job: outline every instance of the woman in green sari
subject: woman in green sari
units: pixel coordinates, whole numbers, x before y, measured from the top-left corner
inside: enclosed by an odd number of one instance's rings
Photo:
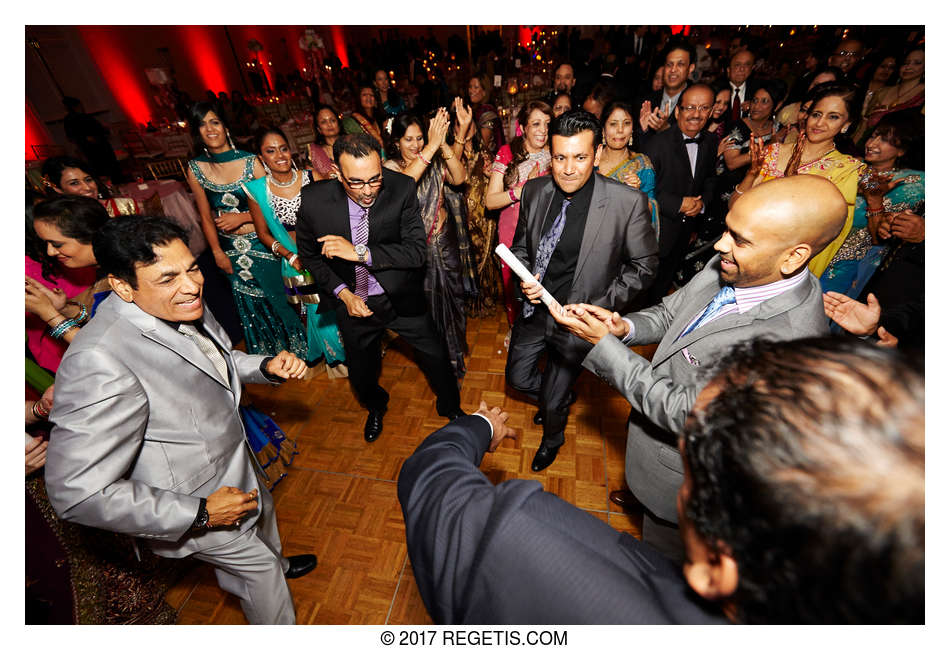
[[[200,102],[191,109],[192,129],[204,152],[188,162],[187,180],[202,218],[202,227],[215,263],[228,277],[249,353],[273,355],[285,349],[304,359],[306,353],[306,337],[301,324],[283,296],[280,262],[259,240],[253,225],[243,184],[265,173],[254,155],[234,148],[230,141],[226,123],[222,120],[215,104]]]
[[[259,132],[255,140],[255,149],[267,170],[265,177],[252,180],[242,185],[249,199],[249,210],[261,243],[281,258],[281,271],[286,296],[289,303],[302,311],[306,321],[307,343],[306,361],[311,365],[323,356],[328,367],[340,365],[346,357],[333,310],[319,312],[319,297],[312,277],[298,258],[295,237],[295,229],[302,188],[313,181],[310,171],[298,171],[293,163],[287,139],[280,129],[270,128]]]

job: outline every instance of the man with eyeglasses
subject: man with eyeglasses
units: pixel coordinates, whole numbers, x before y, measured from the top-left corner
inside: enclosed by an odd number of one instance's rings
[[[749,50],[745,49],[736,52],[732,57],[726,70],[728,83],[732,94],[730,98],[729,121],[733,122],[737,121],[742,117],[748,115],[751,100],[756,90],[755,81],[750,78],[755,61],[755,55]]]
[[[657,302],[666,295],[672,283],[674,275],[686,252],[694,229],[694,218],[702,213],[714,198],[717,139],[704,128],[711,114],[714,97],[714,91],[706,84],[696,84],[683,91],[674,112],[676,123],[672,127],[654,135],[644,146],[643,152],[651,159],[656,175],[656,196],[660,210],[659,231],[659,271],[649,292],[650,302]]]
[[[380,339],[387,328],[397,333],[416,350],[416,360],[436,394],[436,411],[451,421],[462,414],[459,391],[444,342],[438,338],[427,310],[423,287],[426,258],[425,233],[416,196],[415,182],[409,177],[382,167],[377,141],[364,134],[350,134],[338,138],[332,147],[340,178],[310,184],[302,190],[296,231],[300,258],[314,276],[322,301],[334,309],[345,350],[350,383],[359,401],[369,412],[364,428],[364,440],[374,442],[381,433],[390,395],[377,382],[381,364]]]

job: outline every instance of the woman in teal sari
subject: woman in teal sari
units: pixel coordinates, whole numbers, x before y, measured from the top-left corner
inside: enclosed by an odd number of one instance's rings
[[[905,210],[923,217],[924,198],[924,172],[912,169],[900,168],[897,163],[905,163],[919,148],[922,126],[909,116],[895,114],[887,116],[878,124],[865,144],[865,160],[870,170],[859,182],[860,193],[856,196],[853,227],[820,279],[822,291],[834,291],[855,298],[859,297],[868,281],[880,265],[890,247],[897,245],[892,241],[882,241],[878,235],[879,226]]]
[[[188,163],[187,179],[202,218],[202,227],[217,266],[227,275],[240,319],[248,353],[274,355],[285,349],[304,359],[306,355],[306,336],[299,320],[284,298],[280,262],[259,240],[253,225],[243,184],[265,173],[254,155],[234,148],[224,122],[214,104],[199,102],[191,110],[192,129],[195,133],[195,140],[203,145],[203,153]]]
[[[289,303],[302,310],[306,320],[307,346],[306,360],[310,366],[323,357],[328,367],[340,365],[345,360],[344,350],[333,311],[319,312],[319,300],[313,278],[298,259],[294,233],[302,188],[313,180],[309,171],[298,171],[293,163],[286,137],[278,128],[268,128],[257,134],[254,147],[268,172],[264,177],[249,181],[242,185],[250,199],[249,208],[260,242],[281,258],[281,270],[286,297]]]
[[[647,195],[652,225],[659,240],[659,210],[655,195],[655,172],[648,156],[633,151],[633,133],[635,113],[629,104],[622,102],[613,102],[604,109],[602,122],[604,146],[602,151],[598,171],[602,175],[617,180],[643,192]]]

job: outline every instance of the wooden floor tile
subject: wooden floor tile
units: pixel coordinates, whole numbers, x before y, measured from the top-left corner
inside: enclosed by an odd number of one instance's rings
[[[402,463],[429,434],[447,422],[436,413],[434,394],[416,365],[410,348],[398,338],[387,347],[379,383],[391,394],[382,436],[370,445],[362,439],[366,413],[358,404],[346,378],[329,378],[322,365],[311,379],[278,386],[248,385],[247,392],[253,405],[271,416],[297,444],[299,452],[287,476],[273,491],[284,554],[317,553],[320,564],[311,574],[289,582],[300,624],[431,624],[418,592],[407,555],[403,520],[396,493],[396,481]],[[643,516],[627,515],[608,501],[608,492],[623,485],[626,422],[630,407],[623,397],[591,373],[583,372],[575,388],[579,396],[569,415],[565,442],[555,462],[543,473],[533,473],[529,466],[541,440],[541,428],[531,421],[537,406],[506,386],[504,374],[507,352],[503,343],[509,327],[501,310],[491,317],[468,320],[467,373],[461,385],[462,408],[474,412],[482,400],[505,409],[518,436],[484,458],[481,468],[493,482],[514,479],[538,480],[543,487],[619,530],[639,536]],[[218,588],[211,567],[198,564],[169,593],[168,602],[178,609],[180,624],[241,624],[245,622],[238,601]],[[653,348],[636,349],[648,359]]]

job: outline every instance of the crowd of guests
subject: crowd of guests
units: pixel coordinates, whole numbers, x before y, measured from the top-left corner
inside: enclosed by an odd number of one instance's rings
[[[263,378],[309,376],[317,369],[348,380],[368,413],[363,436],[371,443],[381,435],[389,396],[376,381],[387,328],[409,341],[447,419],[463,423],[458,389],[466,374],[466,321],[504,310],[509,324],[509,383],[540,407],[534,421],[545,430],[531,469],[540,472],[556,460],[581,363],[593,371],[609,337],[614,342],[667,345],[667,321],[650,340],[639,315],[664,306],[675,318],[678,299],[716,275],[739,288],[789,280],[789,294],[812,286],[823,307],[787,327],[803,336],[829,332],[918,353],[923,351],[924,172],[923,168],[924,46],[919,38],[897,51],[891,41],[869,42],[846,36],[826,52],[810,51],[802,71],[781,60],[765,60],[741,34],[714,61],[701,43],[640,27],[605,33],[598,53],[569,31],[561,36],[572,52],[550,68],[551,92],[526,100],[505,120],[488,65],[412,88],[405,76],[374,66],[300,84],[311,97],[316,140],[297,155],[280,127],[261,123],[241,97],[213,97],[183,107],[196,145],[184,178],[197,206],[206,248],[191,246],[202,299],[228,339],[214,342],[227,359],[238,342],[259,361]],[[52,382],[71,344],[103,306],[119,297],[156,316],[131,288],[128,301],[96,256],[130,219],[152,219],[144,205],[115,194],[101,172],[83,157],[61,156],[43,161],[46,193],[26,192],[27,430],[28,532],[76,563],[91,563],[113,582],[87,577],[77,593],[77,574],[50,576],[48,564],[34,554],[35,587],[27,595],[36,621],[129,622],[169,620],[158,597],[182,568],[155,561],[128,571],[129,539],[120,534],[89,541],[85,528],[57,519],[41,481],[49,443],[49,420],[60,390],[77,391]],[[281,479],[296,450],[274,421],[248,406],[239,415],[267,491]],[[654,506],[631,480],[630,444],[648,428],[634,430],[632,415],[627,464],[631,492],[611,496],[620,506],[644,505],[657,534],[655,547],[677,561],[676,508],[665,490]],[[702,385],[665,403],[660,428],[678,437]],[[798,236],[809,248],[779,269],[761,265],[763,241],[786,246]],[[512,250],[539,280],[533,286],[493,253],[500,243]],[[690,496],[689,517],[699,524],[706,542],[724,537]],[[88,606],[63,617],[64,578]],[[561,303],[592,303],[563,312],[538,307],[542,286]],[[637,390],[606,368],[598,374],[625,393],[637,412]],[[594,253],[581,244],[607,223],[613,240]],[[573,272],[585,264],[584,255],[600,255],[596,282]],[[185,237],[171,230],[146,245],[158,251]],[[482,408],[499,444],[504,420]],[[831,182],[828,187],[787,180],[812,175]],[[119,601],[106,596],[119,582],[130,596]],[[696,438],[687,438],[691,465],[696,462]],[[699,315],[677,339],[707,321]],[[251,133],[246,151],[234,139]],[[794,208],[828,195],[822,205]],[[109,550],[90,556],[90,543]]]

